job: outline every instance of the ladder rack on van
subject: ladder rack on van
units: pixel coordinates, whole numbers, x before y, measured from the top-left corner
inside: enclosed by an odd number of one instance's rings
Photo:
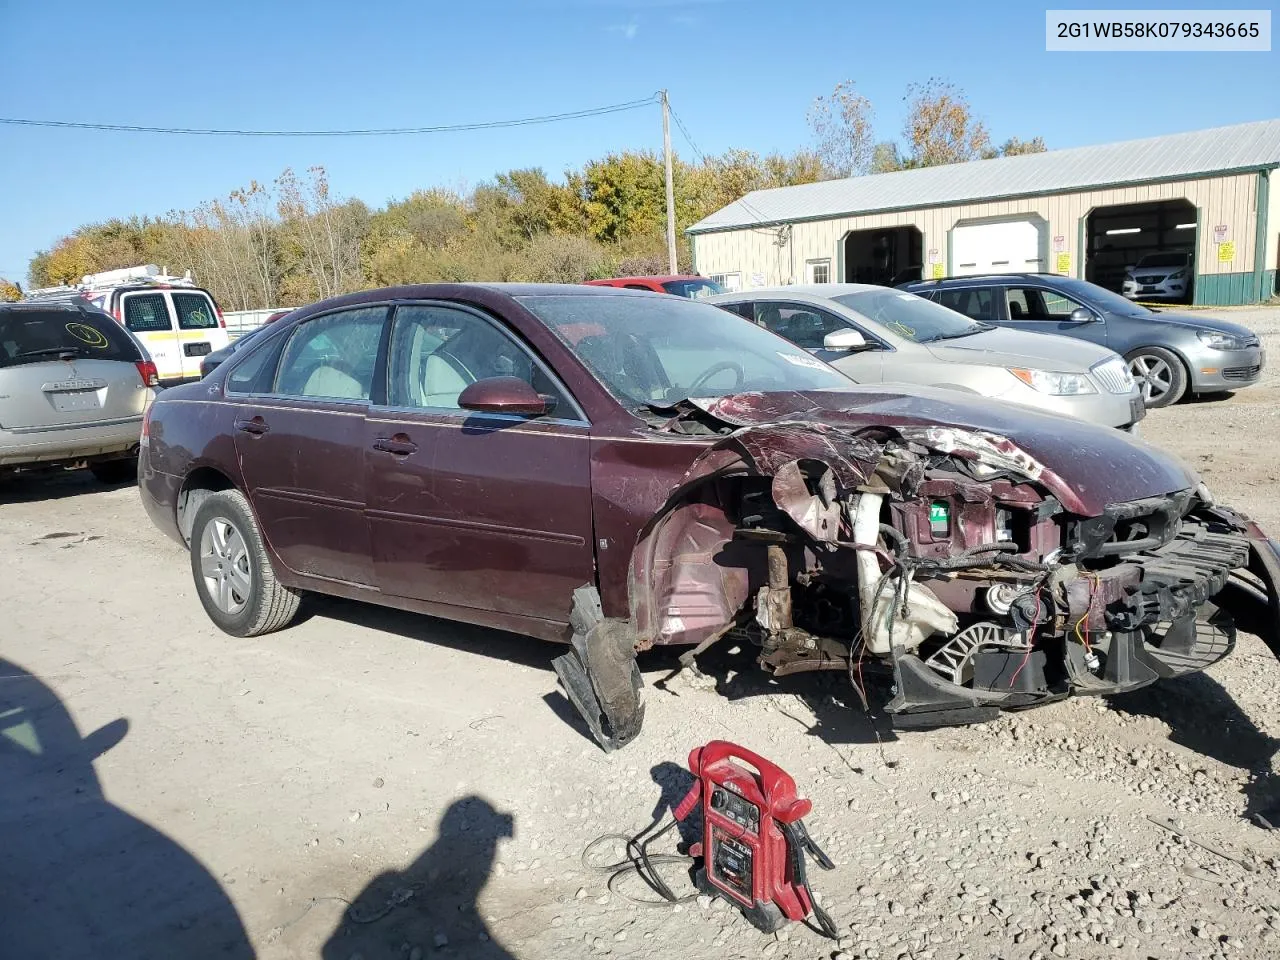
[[[63,285],[34,289],[27,292],[24,299],[31,300],[65,300],[80,296],[86,296],[91,292],[108,290],[123,286],[164,288],[173,287],[197,287],[188,270],[182,277],[168,275],[157,265],[150,264],[112,270],[84,276],[78,285]]]

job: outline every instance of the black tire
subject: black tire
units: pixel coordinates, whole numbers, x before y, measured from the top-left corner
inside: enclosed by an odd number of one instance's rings
[[[238,490],[226,490],[209,494],[200,502],[191,527],[190,548],[191,568],[198,595],[210,619],[224,632],[237,637],[255,637],[284,628],[295,619],[302,595],[278,582],[247,499]]]
[[[104,484],[113,485],[128,483],[136,483],[138,474],[138,460],[136,457],[91,463],[88,468],[96,480]]]
[[[1150,409],[1165,407],[1178,402],[1186,392],[1189,380],[1189,374],[1185,365],[1177,355],[1166,349],[1158,347],[1142,347],[1129,352],[1125,358],[1135,379],[1141,383],[1145,405]]]

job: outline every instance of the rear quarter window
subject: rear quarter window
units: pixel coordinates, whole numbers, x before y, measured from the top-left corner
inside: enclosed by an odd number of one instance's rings
[[[110,316],[98,311],[12,309],[0,312],[0,366],[9,366],[57,359],[62,353],[74,353],[77,357],[134,362],[143,359],[135,344],[115,323]]]

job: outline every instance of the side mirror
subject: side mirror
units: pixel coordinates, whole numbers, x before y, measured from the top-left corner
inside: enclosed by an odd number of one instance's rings
[[[1070,313],[1070,319],[1072,322],[1085,323],[1096,322],[1099,318],[1090,310],[1084,307],[1077,307]]]
[[[842,352],[854,352],[868,350],[871,346],[860,332],[851,328],[844,328],[827,334],[823,341],[823,349]]]
[[[517,377],[501,376],[479,380],[466,387],[459,396],[458,404],[463,409],[479,412],[540,416],[548,412],[548,403],[525,381]]]

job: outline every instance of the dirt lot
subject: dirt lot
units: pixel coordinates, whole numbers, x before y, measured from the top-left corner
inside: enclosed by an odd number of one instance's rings
[[[974,728],[894,736],[880,719],[881,746],[842,677],[803,675],[773,685],[728,656],[720,691],[654,689],[673,664],[669,655],[645,661],[649,716],[642,739],[615,755],[600,754],[573,719],[549,667],[554,648],[519,637],[345,603],[326,604],[301,626],[258,641],[232,641],[209,624],[195,596],[185,554],[149,526],[132,488],[100,489],[86,475],[0,484],[0,728],[24,748],[0,738],[0,904],[21,884],[40,889],[45,913],[0,920],[0,955],[22,957],[504,958],[658,957],[1079,958],[1274,957],[1280,954],[1280,833],[1266,833],[1243,818],[1280,797],[1275,755],[1280,739],[1280,665],[1253,636],[1211,672],[1106,702],[1079,699]],[[847,937],[838,945],[799,927],[766,938],[718,903],[692,901],[678,908],[635,907],[579,861],[584,846],[601,832],[636,830],[685,785],[678,773],[691,747],[716,736],[741,741],[788,768],[816,803],[809,826],[839,865],[813,879]],[[1202,472],[1214,492],[1280,534],[1280,367],[1273,361],[1266,382],[1227,399],[1187,403],[1149,416],[1145,438],[1179,452]],[[1280,309],[1230,312],[1262,333],[1273,358],[1280,358]],[[1174,817],[1185,837],[1152,822]],[[12,724],[22,706],[35,727]]]

